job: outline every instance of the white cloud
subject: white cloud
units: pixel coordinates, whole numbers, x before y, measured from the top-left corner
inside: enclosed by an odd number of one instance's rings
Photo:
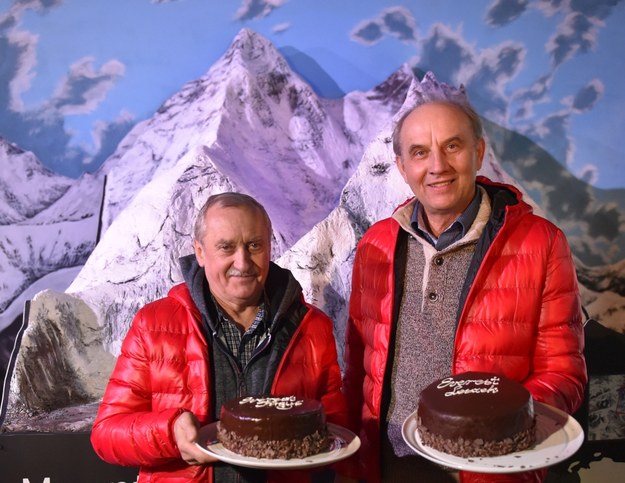
[[[571,110],[567,109],[551,113],[541,119],[537,120],[529,127],[519,127],[517,130],[527,135],[542,146],[549,146],[549,151],[552,156],[559,161],[567,165],[572,165],[575,149],[574,143],[570,133]]]
[[[387,34],[395,37],[403,41],[414,41],[417,37],[417,27],[416,22],[412,14],[406,7],[391,7],[383,10],[380,16],[384,30]]]
[[[379,20],[365,20],[360,22],[354,27],[350,33],[350,38],[355,41],[364,45],[369,46],[373,45],[383,39],[383,26]]]
[[[519,89],[511,94],[508,109],[509,114],[508,121],[516,126],[523,125],[518,123],[533,122],[535,115],[535,106],[539,104],[550,102],[550,95],[553,78],[552,74],[548,73],[540,77],[532,84],[528,87]]]
[[[27,10],[33,10],[42,13],[62,5],[63,0],[20,0],[22,1],[15,0],[10,7],[8,11],[5,15],[0,15],[0,26],[7,27],[11,27],[20,22],[23,15]]]
[[[477,65],[472,77],[479,77],[483,79],[490,79],[491,89],[503,96],[503,93],[505,84],[518,75],[524,65],[527,53],[525,46],[521,42],[506,41],[497,45],[481,50],[477,56]]]
[[[116,118],[110,121],[97,121],[94,123],[94,127],[92,131],[93,145],[96,152],[102,149],[107,133],[109,132],[112,125],[132,125],[137,121],[131,112],[124,110]]]
[[[570,96],[564,99],[563,100],[563,104],[569,106],[574,112],[579,113],[591,110],[597,102],[603,96],[605,89],[603,82],[599,79],[595,78],[589,82],[577,92],[576,96]]]
[[[115,59],[107,62],[97,71],[93,65],[94,61],[93,57],[85,57],[70,66],[70,71],[67,77],[62,81],[48,105],[64,115],[83,114],[91,112],[105,99],[108,92],[113,86],[116,80],[125,74],[125,65]]]
[[[38,40],[38,36],[29,32],[23,31],[14,31],[8,33],[6,37],[15,55],[16,59],[13,68],[13,76],[9,82],[10,99],[8,106],[11,110],[18,112],[23,111],[24,107],[21,95],[30,89],[32,81],[35,75],[36,59],[36,48]]]
[[[585,16],[580,13],[569,13],[558,27],[554,35],[550,38],[546,44],[546,50],[552,58],[553,65],[557,66],[568,60],[579,53],[587,52],[595,48],[597,43],[597,35],[598,29],[604,25],[602,21]]]
[[[513,21],[525,12],[528,6],[528,0],[495,0],[488,9],[485,19],[486,23],[495,27],[501,27]]]
[[[281,7],[288,0],[244,0],[242,5],[239,8],[235,14],[235,20],[250,20],[265,17],[277,8]]]
[[[539,11],[543,13],[543,16],[550,17],[562,12],[570,12],[570,4],[569,0],[534,0],[532,7]]]
[[[593,186],[598,180],[599,176],[599,170],[597,166],[592,164],[588,164],[581,167],[578,171],[576,175],[580,179]]]
[[[474,72],[477,61],[477,54],[474,47],[466,41],[461,31],[455,31],[445,24],[437,23],[432,25],[427,37],[421,43],[421,53],[415,66],[425,70],[432,70],[438,78],[454,84],[464,83]]]
[[[272,31],[277,34],[281,33],[287,30],[292,26],[289,22],[284,22],[278,24],[273,27]]]
[[[352,30],[350,34],[351,39],[364,45],[373,45],[383,39],[385,35],[391,36],[405,42],[412,42],[416,41],[418,34],[416,22],[410,10],[404,7],[398,6],[384,9],[378,16],[372,19],[365,19],[358,23]]]

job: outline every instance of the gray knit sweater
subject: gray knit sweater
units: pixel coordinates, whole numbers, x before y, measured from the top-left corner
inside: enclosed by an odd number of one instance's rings
[[[422,389],[433,381],[449,374],[452,361],[459,297],[477,242],[490,215],[491,208],[488,196],[483,192],[481,205],[475,220],[464,237],[443,250],[439,251],[416,234],[410,224],[410,216],[414,207],[414,202],[399,209],[393,216],[409,234],[404,281],[404,289],[396,329],[393,349],[389,405],[385,420],[387,431],[382,437],[383,455],[383,481],[394,481],[414,475],[415,464],[422,464],[403,440],[401,431],[404,421],[416,408],[418,395]]]

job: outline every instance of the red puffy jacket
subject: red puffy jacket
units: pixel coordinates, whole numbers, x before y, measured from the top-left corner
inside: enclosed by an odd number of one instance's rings
[[[477,181],[488,191],[494,210],[476,248],[476,257],[481,257],[469,290],[460,296],[462,310],[458,320],[453,352],[451,374],[471,371],[497,372],[522,383],[536,399],[572,414],[581,404],[587,379],[583,347],[583,326],[576,274],[569,247],[563,233],[550,222],[533,214],[530,206],[521,200],[521,195],[514,187],[491,182],[479,176]],[[395,253],[401,228],[395,219],[389,218],[372,225],[359,243],[355,257],[346,341],[344,384],[353,428],[359,432],[362,444],[359,454],[368,481],[379,482],[380,426],[384,379],[391,335],[395,325],[394,313],[399,287],[395,276]],[[509,480],[503,475],[488,476],[461,472],[461,481],[540,481],[541,471],[511,475]]]
[[[173,422],[183,410],[191,410],[202,424],[212,423],[209,410],[211,406],[210,375],[208,352],[209,348],[201,329],[200,314],[193,302],[186,285],[181,284],[172,288],[167,297],[147,305],[138,312],[125,339],[93,427],[91,438],[94,449],[101,458],[112,464],[140,467],[139,481],[143,483],[163,481],[170,483],[209,482],[213,480],[212,466],[188,466],[181,458],[173,437]],[[341,378],[331,320],[317,308],[306,304],[308,310],[285,351],[272,385],[272,393],[278,395],[295,395],[302,398],[319,399],[323,404],[329,421],[346,426],[346,406],[341,390]],[[309,475],[293,472],[274,472],[269,474],[269,481],[307,481]]]

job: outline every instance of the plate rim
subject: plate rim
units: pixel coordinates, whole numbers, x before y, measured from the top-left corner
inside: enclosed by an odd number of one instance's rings
[[[311,468],[329,465],[347,458],[352,455],[360,448],[361,442],[359,437],[349,429],[334,423],[327,422],[327,426],[331,436],[341,439],[346,445],[337,449],[333,449],[304,458],[276,459],[258,458],[240,455],[225,448],[219,441],[204,447],[200,442],[195,443],[198,448],[223,462],[246,467],[262,469],[294,469]],[[215,421],[204,426],[200,429],[200,433],[210,431],[219,421]]]
[[[546,449],[533,447],[533,448],[494,457],[475,457],[465,458],[445,453],[429,447],[422,443],[416,429],[416,410],[411,413],[405,420],[402,426],[402,435],[407,445],[417,454],[435,463],[458,470],[471,471],[482,473],[510,473],[535,470],[560,463],[576,453],[583,443],[585,438],[583,429],[578,421],[570,415],[556,407],[534,400],[535,415],[552,419],[550,420],[557,422],[554,418],[561,420],[565,417],[565,422],[554,432],[550,436],[561,433],[563,438],[566,438],[566,447],[560,454],[542,458],[533,462],[519,461],[514,464],[508,462],[502,463],[501,459],[527,458],[531,454],[535,455]],[[541,446],[542,441],[536,445]],[[543,420],[537,417],[537,421]]]

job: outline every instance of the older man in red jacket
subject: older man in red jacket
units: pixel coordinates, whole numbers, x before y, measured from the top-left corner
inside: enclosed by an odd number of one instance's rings
[[[125,339],[94,424],[91,439],[96,453],[108,463],[140,467],[139,482],[206,482],[309,481],[312,475],[295,471],[269,472],[223,464],[197,447],[199,426],[217,421],[222,402],[241,395],[288,395],[321,400],[329,422],[346,425],[346,406],[341,390],[341,381],[332,322],[326,315],[304,301],[301,287],[290,272],[270,262],[271,223],[265,210],[254,198],[238,193],[224,193],[210,197],[198,215],[194,233],[195,255],[180,259],[185,283],[173,287],[166,297],[149,304],[139,310]]]
[[[572,414],[581,404],[587,379],[583,348],[583,328],[576,273],[565,235],[550,222],[534,214],[517,189],[477,176],[485,151],[481,120],[468,101],[463,90],[439,84],[430,73],[421,83],[418,103],[400,118],[392,137],[398,170],[416,196],[396,210],[392,216],[373,225],[359,243],[355,258],[346,341],[345,388],[354,428],[358,428],[363,445],[360,451],[366,481],[401,481],[438,482],[454,481],[458,476],[417,456],[402,439],[402,424],[415,409],[418,393],[434,379],[471,370],[500,373],[523,384],[536,399]],[[543,480],[545,471],[492,475],[460,472],[460,481],[535,482]]]

